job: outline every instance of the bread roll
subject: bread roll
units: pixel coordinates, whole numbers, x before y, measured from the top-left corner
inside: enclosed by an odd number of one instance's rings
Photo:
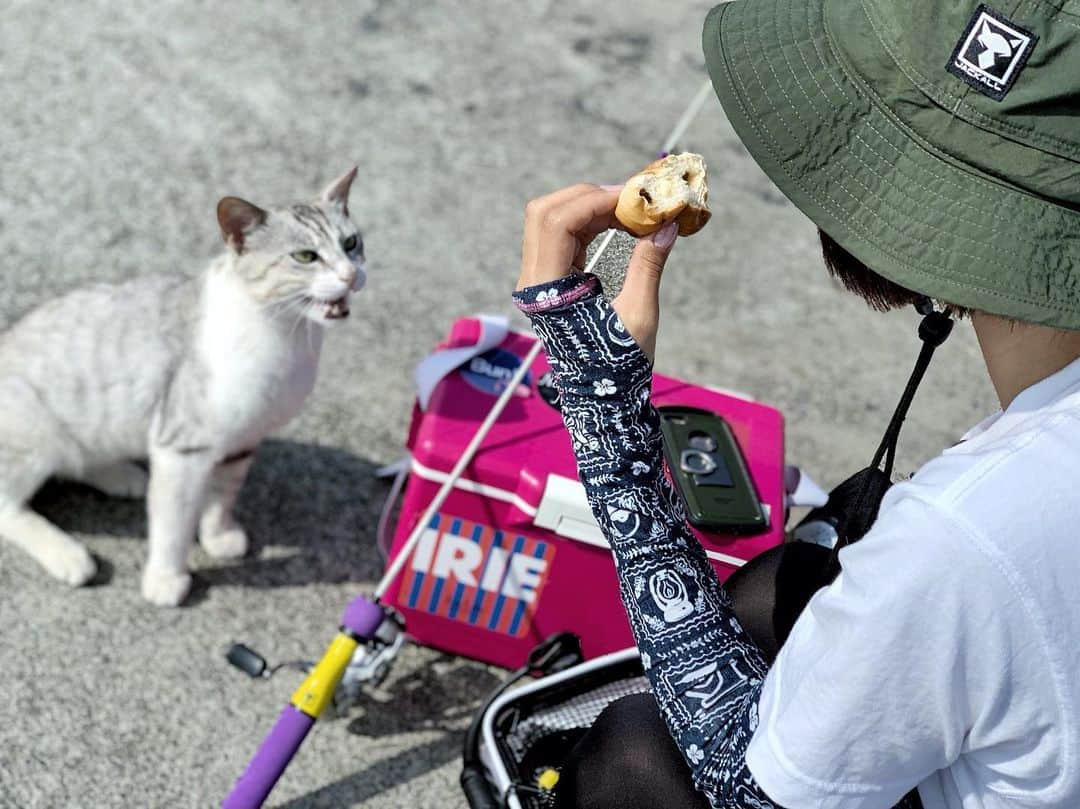
[[[653,233],[672,220],[677,220],[680,236],[689,236],[703,228],[711,216],[707,206],[706,164],[700,155],[691,152],[668,156],[654,162],[626,182],[617,202],[615,216],[630,233],[640,237]]]

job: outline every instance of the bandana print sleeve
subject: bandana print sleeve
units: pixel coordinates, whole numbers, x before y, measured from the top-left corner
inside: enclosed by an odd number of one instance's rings
[[[556,282],[527,288],[513,296],[544,344],[590,506],[613,551],[621,594],[653,693],[666,722],[693,773],[695,784],[715,809],[772,809],[776,806],[757,785],[745,764],[745,754],[758,720],[757,706],[767,668],[757,648],[740,626],[701,546],[687,528],[682,503],[665,475],[659,415],[651,403],[652,367],[605,298],[595,277],[576,274]]]

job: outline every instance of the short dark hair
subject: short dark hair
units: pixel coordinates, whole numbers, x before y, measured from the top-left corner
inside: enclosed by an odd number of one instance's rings
[[[883,312],[914,304],[926,297],[887,279],[869,268],[826,233],[819,229],[819,234],[824,262],[831,275],[839,280],[845,288],[861,297],[874,309]]]

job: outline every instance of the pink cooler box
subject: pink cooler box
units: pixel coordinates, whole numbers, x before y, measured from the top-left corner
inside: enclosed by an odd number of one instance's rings
[[[385,600],[404,614],[409,634],[424,645],[511,668],[520,667],[533,646],[555,632],[568,631],[580,636],[586,657],[590,659],[634,644],[620,599],[611,553],[589,509],[560,413],[541,397],[537,383],[550,369],[543,352],[420,541]],[[511,332],[499,346],[475,358],[443,379],[432,394],[426,411],[415,408],[408,442],[413,464],[392,546],[395,557],[516,368],[535,341],[534,336]],[[722,414],[734,431],[770,520],[766,533],[740,537],[696,531],[721,580],[751,557],[783,541],[784,506],[782,414],[772,407],[659,375],[654,376],[654,404],[695,406]],[[444,347],[466,344],[475,339],[476,320],[457,320]]]

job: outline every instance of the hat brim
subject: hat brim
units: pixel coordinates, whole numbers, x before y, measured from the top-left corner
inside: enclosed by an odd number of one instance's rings
[[[870,24],[858,0],[737,0],[714,8],[704,24],[703,43],[707,66],[716,92],[730,120],[747,149],[780,190],[816,224],[868,266],[898,284],[934,298],[1012,318],[1067,329],[1080,329],[1080,212],[1040,198],[951,159],[904,125],[854,70],[830,33],[830,21]]]

